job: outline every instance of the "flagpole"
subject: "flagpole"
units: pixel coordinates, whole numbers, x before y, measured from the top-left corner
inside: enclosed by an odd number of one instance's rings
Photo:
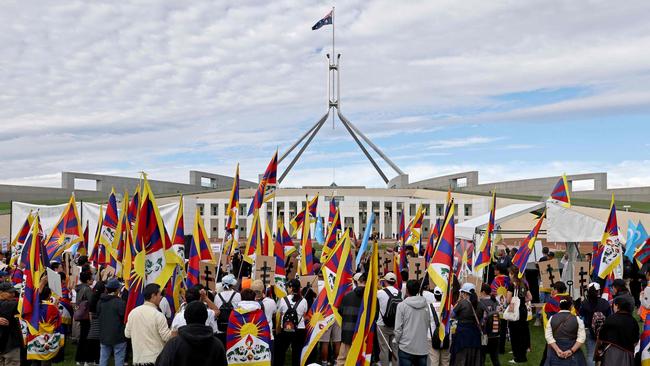
[[[332,10],[332,54],[331,63],[333,66],[336,62],[335,45],[335,8],[333,5]],[[331,70],[331,68],[330,67],[330,72],[332,80],[331,84],[332,86],[332,95],[336,95],[334,81],[335,83],[335,78],[334,74]],[[333,131],[335,128],[335,117],[333,113],[332,115],[332,125]]]

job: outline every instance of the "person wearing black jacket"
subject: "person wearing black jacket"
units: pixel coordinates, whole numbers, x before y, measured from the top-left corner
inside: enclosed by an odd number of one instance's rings
[[[615,313],[607,317],[599,333],[599,344],[597,346],[602,354],[601,359],[601,365],[607,365],[630,366],[634,365],[634,356],[635,346],[639,339],[640,334],[638,324],[632,314],[634,304],[622,296],[614,298],[612,307]]]
[[[18,311],[17,307],[18,303],[16,296],[16,290],[10,282],[4,282],[0,284],[0,364],[5,365],[19,365],[21,360],[21,350],[23,343],[21,330],[17,317]]]
[[[227,365],[226,352],[223,343],[213,336],[213,331],[211,327],[205,325],[208,316],[207,307],[202,301],[193,301],[185,306],[184,315],[187,325],[183,326],[178,329],[178,336],[174,337],[167,342],[162,351],[158,356],[155,363],[156,366],[198,366]]]
[[[113,277],[106,285],[107,293],[101,295],[99,303],[97,305],[97,315],[99,319],[100,331],[100,366],[107,366],[112,353],[114,353],[115,366],[123,365],[126,354],[127,343],[124,334],[124,320],[126,307],[126,303],[116,294],[121,286],[120,282]]]

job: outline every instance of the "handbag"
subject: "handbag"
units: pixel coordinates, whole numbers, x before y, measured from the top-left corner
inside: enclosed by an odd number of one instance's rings
[[[73,318],[76,321],[88,320],[90,319],[89,310],[89,302],[86,300],[82,300],[78,305],[77,309],[74,311]]]
[[[488,335],[483,332],[481,325],[479,321],[476,313],[474,308],[470,302],[470,307],[472,310],[477,326],[481,335],[481,345],[483,346],[487,346],[488,342]]]
[[[518,289],[515,289],[514,295],[512,298],[510,303],[506,309],[503,314],[503,319],[507,320],[508,321],[518,321],[519,319],[519,313],[520,301],[521,301],[518,296]]]
[[[531,301],[526,301],[525,304],[527,311],[527,321],[529,321],[533,319],[533,316],[532,305]]]

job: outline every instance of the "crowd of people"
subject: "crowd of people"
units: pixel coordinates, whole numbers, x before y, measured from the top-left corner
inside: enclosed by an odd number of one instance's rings
[[[311,308],[318,293],[295,278],[286,284],[287,296],[278,298],[272,287],[259,280],[247,281],[225,272],[213,289],[199,285],[183,290],[179,309],[172,314],[163,289],[157,284],[145,285],[142,295],[145,302],[126,315],[128,296],[123,283],[116,278],[99,279],[101,271],[90,265],[84,256],[76,259],[81,269],[74,289],[69,292],[63,267],[58,263],[51,263],[51,269],[60,273],[66,296],[54,296],[45,282],[40,291],[42,321],[52,330],[49,339],[59,339],[53,344],[58,350],[36,360],[27,360],[23,325],[19,320],[18,292],[22,281],[20,267],[0,272],[0,365],[48,364],[64,361],[65,348],[73,338],[77,348],[73,359],[77,365],[108,365],[111,360],[117,365],[218,365],[237,364],[300,365]],[[379,281],[381,285],[377,292],[377,314],[372,361],[379,365],[423,366],[500,364],[499,357],[505,353],[508,339],[512,353],[510,363],[529,364],[529,354],[534,347],[545,347],[540,365],[580,365],[595,364],[625,366],[639,364],[639,322],[650,310],[650,285],[635,295],[629,291],[630,280],[616,279],[611,283],[595,280],[588,285],[584,296],[571,296],[566,282],[556,281],[552,286],[533,291],[528,282],[509,261],[509,253],[500,249],[490,266],[488,280],[479,285],[468,282],[461,284],[455,276],[451,293],[453,309],[448,330],[441,320],[444,293],[439,287],[431,286],[428,277],[421,280],[408,279],[408,272],[396,273],[387,271]],[[344,296],[338,309],[342,321],[329,327],[307,359],[307,364],[344,365],[358,327],[358,319],[368,277],[362,266],[354,276],[354,289]],[[254,314],[257,324],[268,332],[267,344],[248,344],[261,349],[250,362],[228,352],[236,341],[234,324],[246,322],[246,315]],[[532,344],[530,327],[537,309],[540,314],[546,345]],[[554,260],[553,253],[545,248],[543,261]],[[531,305],[534,294],[541,300],[539,310]]]

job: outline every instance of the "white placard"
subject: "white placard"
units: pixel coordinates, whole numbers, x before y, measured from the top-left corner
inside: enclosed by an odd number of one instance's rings
[[[57,295],[58,297],[62,297],[62,288],[61,279],[60,275],[56,272],[49,268],[46,268],[47,272],[48,286],[52,292],[53,293]]]

